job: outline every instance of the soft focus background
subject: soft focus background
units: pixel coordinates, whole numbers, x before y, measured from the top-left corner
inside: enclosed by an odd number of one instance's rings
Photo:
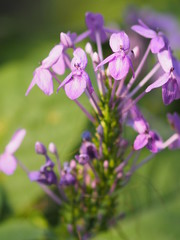
[[[2,151],[16,129],[22,127],[27,129],[27,135],[16,155],[29,169],[36,170],[44,161],[34,153],[34,143],[38,140],[47,145],[51,141],[55,142],[59,149],[62,160],[69,160],[76,151],[80,140],[80,135],[87,127],[87,120],[74,103],[66,98],[62,90],[58,95],[54,94],[50,97],[46,96],[36,87],[30,92],[29,96],[25,97],[26,90],[32,78],[33,72],[41,60],[47,56],[50,50],[59,40],[59,32],[75,31],[79,33],[85,30],[84,16],[86,11],[99,12],[104,16],[106,23],[114,23],[121,27],[125,26],[125,22],[128,18],[127,8],[131,6],[135,9],[149,8],[162,14],[170,14],[180,20],[180,5],[178,0],[153,0],[149,6],[145,6],[142,0],[136,2],[115,0],[68,0],[64,1],[60,0],[30,0],[20,0],[16,1],[0,0],[0,153]],[[109,231],[96,237],[97,240],[115,239],[147,240],[151,239],[158,240],[179,240],[180,232],[180,151],[160,153],[151,163],[136,173],[126,189],[121,192],[120,204],[119,208],[121,212],[126,212],[126,218],[120,223]],[[48,200],[43,198],[43,193],[35,183],[30,183],[24,172],[19,168],[13,176],[8,177],[0,173],[0,240],[10,240],[62,239],[50,230],[56,222],[56,208],[53,216],[48,211],[44,211],[44,205],[50,204]],[[168,137],[171,133],[165,117],[167,112],[179,108],[179,101],[166,108],[162,105],[160,90],[146,98],[142,105],[146,116],[150,116],[153,129],[159,129],[164,138]],[[87,101],[83,96],[81,101]],[[157,98],[153,97],[157,94]]]

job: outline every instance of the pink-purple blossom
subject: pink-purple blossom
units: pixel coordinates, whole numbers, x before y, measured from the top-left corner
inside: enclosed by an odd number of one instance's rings
[[[167,40],[163,34],[161,32],[157,33],[152,29],[149,28],[143,21],[139,20],[139,25],[136,25],[132,26],[132,30],[144,37],[150,39],[151,39],[150,44],[150,48],[152,52],[152,53],[156,54],[162,50],[167,44]]]
[[[8,144],[9,145],[6,145],[4,153],[0,155],[0,171],[1,171],[6,174],[9,175],[13,174],[16,169],[17,165],[16,157],[14,155],[15,152],[17,151],[21,144],[26,134],[26,130],[24,129],[20,129],[16,131]]]
[[[132,63],[131,60],[127,54],[126,54],[130,47],[130,44],[128,35],[123,31],[120,31],[122,32],[112,34],[110,38],[109,43],[111,48],[114,53],[109,56],[100,63],[96,68],[96,70],[102,66],[107,63],[109,63],[109,65],[108,66],[110,75],[116,80],[120,80],[124,78],[128,74],[129,70],[129,68],[131,68],[134,74]]]
[[[74,56],[71,62],[71,69],[72,71],[65,79],[60,85],[58,88],[58,92],[60,88],[64,86],[65,91],[67,96],[72,100],[79,98],[87,88],[92,92],[92,87],[89,76],[88,75],[84,70],[86,68],[87,62],[87,58],[85,52],[81,48],[77,48],[74,52],[73,54]]]

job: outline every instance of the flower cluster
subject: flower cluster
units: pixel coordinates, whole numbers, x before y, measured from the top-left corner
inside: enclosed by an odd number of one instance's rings
[[[43,144],[38,141],[35,145],[36,153],[44,156],[45,162],[38,172],[25,169],[30,180],[37,182],[52,199],[59,205],[65,206],[67,212],[61,213],[67,221],[63,220],[72,236],[77,239],[81,236],[84,240],[89,238],[99,231],[107,228],[119,219],[116,208],[118,204],[118,191],[125,186],[133,172],[165,148],[174,149],[180,147],[180,116],[176,113],[167,115],[170,124],[176,132],[165,141],[161,137],[156,131],[152,130],[150,125],[137,105],[143,97],[154,89],[162,87],[162,97],[164,104],[168,105],[180,97],[180,63],[173,55],[170,44],[166,36],[161,32],[157,32],[146,25],[143,21],[139,20],[139,24],[132,26],[132,30],[141,36],[150,40],[149,44],[142,59],[138,59],[140,46],[130,47],[131,40],[125,31],[116,29],[110,29],[104,26],[104,20],[101,14],[87,13],[86,18],[87,31],[79,35],[69,32],[60,34],[60,42],[50,52],[48,57],[44,59],[34,73],[33,79],[26,93],[26,96],[36,84],[46,95],[51,95],[53,91],[53,80],[58,83],[57,91],[59,95],[63,89],[68,98],[75,102],[90,121],[94,129],[94,134],[86,130],[82,135],[82,142],[79,150],[71,160],[63,164],[59,157],[58,151],[54,143],[49,143],[49,152]],[[19,146],[25,134],[25,130],[20,130],[15,135],[6,148],[4,153],[0,157],[0,170],[7,174],[13,174],[16,164],[14,153]],[[130,164],[131,157],[143,148],[147,148],[148,157],[138,163]],[[154,65],[141,81],[138,76],[144,74],[143,68],[151,52],[154,58]],[[137,132],[135,139],[125,139],[123,132],[128,125]],[[93,109],[93,113],[89,112],[78,99],[82,94],[86,95]],[[102,44],[107,40],[113,53],[104,59],[103,57]],[[89,41],[83,50],[78,44],[83,40],[88,38],[97,44],[97,52]],[[93,67],[94,76],[92,80],[86,69],[88,62],[87,53]],[[143,90],[146,83],[152,79],[158,71],[162,75]],[[56,159],[57,170],[49,154],[53,154]],[[64,81],[60,81],[58,76],[65,74]],[[139,65],[134,69],[134,60],[139,61]],[[50,189],[52,185],[57,188],[55,192]],[[69,47],[73,52],[73,57],[69,53]],[[92,85],[97,84],[97,89]]]

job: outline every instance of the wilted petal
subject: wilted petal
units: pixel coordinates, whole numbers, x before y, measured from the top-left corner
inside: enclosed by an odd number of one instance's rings
[[[0,155],[0,171],[4,172],[5,174],[9,175],[13,174],[17,166],[16,160],[14,156],[10,154],[5,152],[4,154]]]
[[[12,154],[18,149],[22,142],[26,134],[26,130],[24,129],[21,129],[17,130],[11,139],[8,145],[6,146],[5,151],[6,152],[10,154]]]
[[[170,78],[168,82],[167,83],[163,85],[162,90],[162,96],[164,104],[167,105],[174,101],[176,99],[177,91],[178,93],[178,88],[177,81],[174,79]]]
[[[62,75],[64,74],[66,68],[66,64],[65,63],[63,54],[62,53],[58,60],[52,67],[53,71],[57,74]]]
[[[122,32],[112,34],[110,38],[110,39],[109,43],[111,48],[113,52],[117,52],[121,50],[121,49],[126,50],[128,50],[130,48],[130,44],[128,35],[123,31],[120,31]]]
[[[36,83],[41,90],[47,95],[51,95],[53,92],[53,82],[51,72],[50,74],[49,70],[45,69],[39,69],[37,75],[38,73],[38,76],[36,80]]]
[[[162,51],[161,51],[157,54],[159,62],[160,62],[161,66],[166,73],[169,73],[170,71],[173,67],[172,59],[172,55],[170,50],[164,50]]]
[[[57,45],[50,51],[49,56],[42,61],[42,67],[45,68],[49,68],[58,60],[61,55],[63,50],[63,46],[60,44],[58,45]]]
[[[112,77],[116,80],[120,80],[122,79],[128,74],[129,70],[129,60],[126,56],[122,57],[121,56],[117,57],[111,61],[109,63],[109,71]]]
[[[143,26],[137,25],[135,25],[131,27],[131,29],[142,36],[144,36],[146,38],[153,38],[157,35],[155,31],[150,29],[150,28]]]
[[[146,134],[139,134],[136,138],[134,142],[134,149],[137,150],[141,149],[147,145],[148,141],[148,135]]]
[[[84,91],[85,91],[87,84],[87,74],[84,74],[80,75],[74,75],[71,81],[68,82],[65,86],[65,91],[67,96],[72,100],[76,99],[81,96]]]
[[[165,44],[164,40],[162,36],[158,36],[158,35],[152,39],[150,43],[150,46],[152,53],[156,54],[157,53],[165,46]]]
[[[146,88],[145,92],[150,92],[152,89],[157,88],[163,86],[166,82],[167,84],[167,82],[169,79],[169,75],[170,74],[166,73],[164,74],[160,77],[157,79],[159,80],[157,80],[152,84]]]

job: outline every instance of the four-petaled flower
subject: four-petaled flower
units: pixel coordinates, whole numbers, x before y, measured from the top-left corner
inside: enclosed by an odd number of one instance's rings
[[[0,171],[4,172],[5,174],[9,175],[13,174],[17,166],[17,162],[15,157],[14,154],[17,150],[21,144],[26,134],[26,130],[24,129],[20,129],[15,132],[15,133],[6,147],[4,152],[1,156],[0,154]]]
[[[133,68],[131,60],[127,54],[125,53],[129,50],[130,46],[129,38],[125,32],[124,31],[120,31],[122,32],[112,34],[109,42],[111,48],[114,53],[109,56],[100,63],[96,68],[96,70],[103,65],[107,63],[109,63],[108,67],[109,69],[110,75],[116,80],[120,80],[124,78],[128,74],[130,66],[134,74]]]
[[[161,76],[144,91],[149,92],[153,89],[156,88],[163,86],[162,87],[162,96],[164,104],[167,105],[174,101],[175,99],[179,99],[180,97],[180,65],[178,61],[173,57],[170,49],[166,50],[166,49],[158,53],[158,58],[161,65],[165,73]]]
[[[150,48],[152,53],[157,54],[159,52],[168,45],[168,41],[165,37],[161,32],[158,33],[152,29],[151,29],[141,20],[139,20],[139,25],[135,25],[131,27],[131,29],[142,36],[146,38],[151,39],[150,44]]]
[[[87,88],[88,88],[90,93],[94,92],[93,91],[92,86],[90,79],[88,75],[84,70],[86,68],[87,62],[87,58],[85,52],[80,48],[78,48],[74,51],[73,56],[74,56],[71,62],[71,69],[72,71],[59,86],[57,91],[59,91],[60,88],[64,86],[65,91],[67,96],[72,100],[79,98],[86,89]]]

